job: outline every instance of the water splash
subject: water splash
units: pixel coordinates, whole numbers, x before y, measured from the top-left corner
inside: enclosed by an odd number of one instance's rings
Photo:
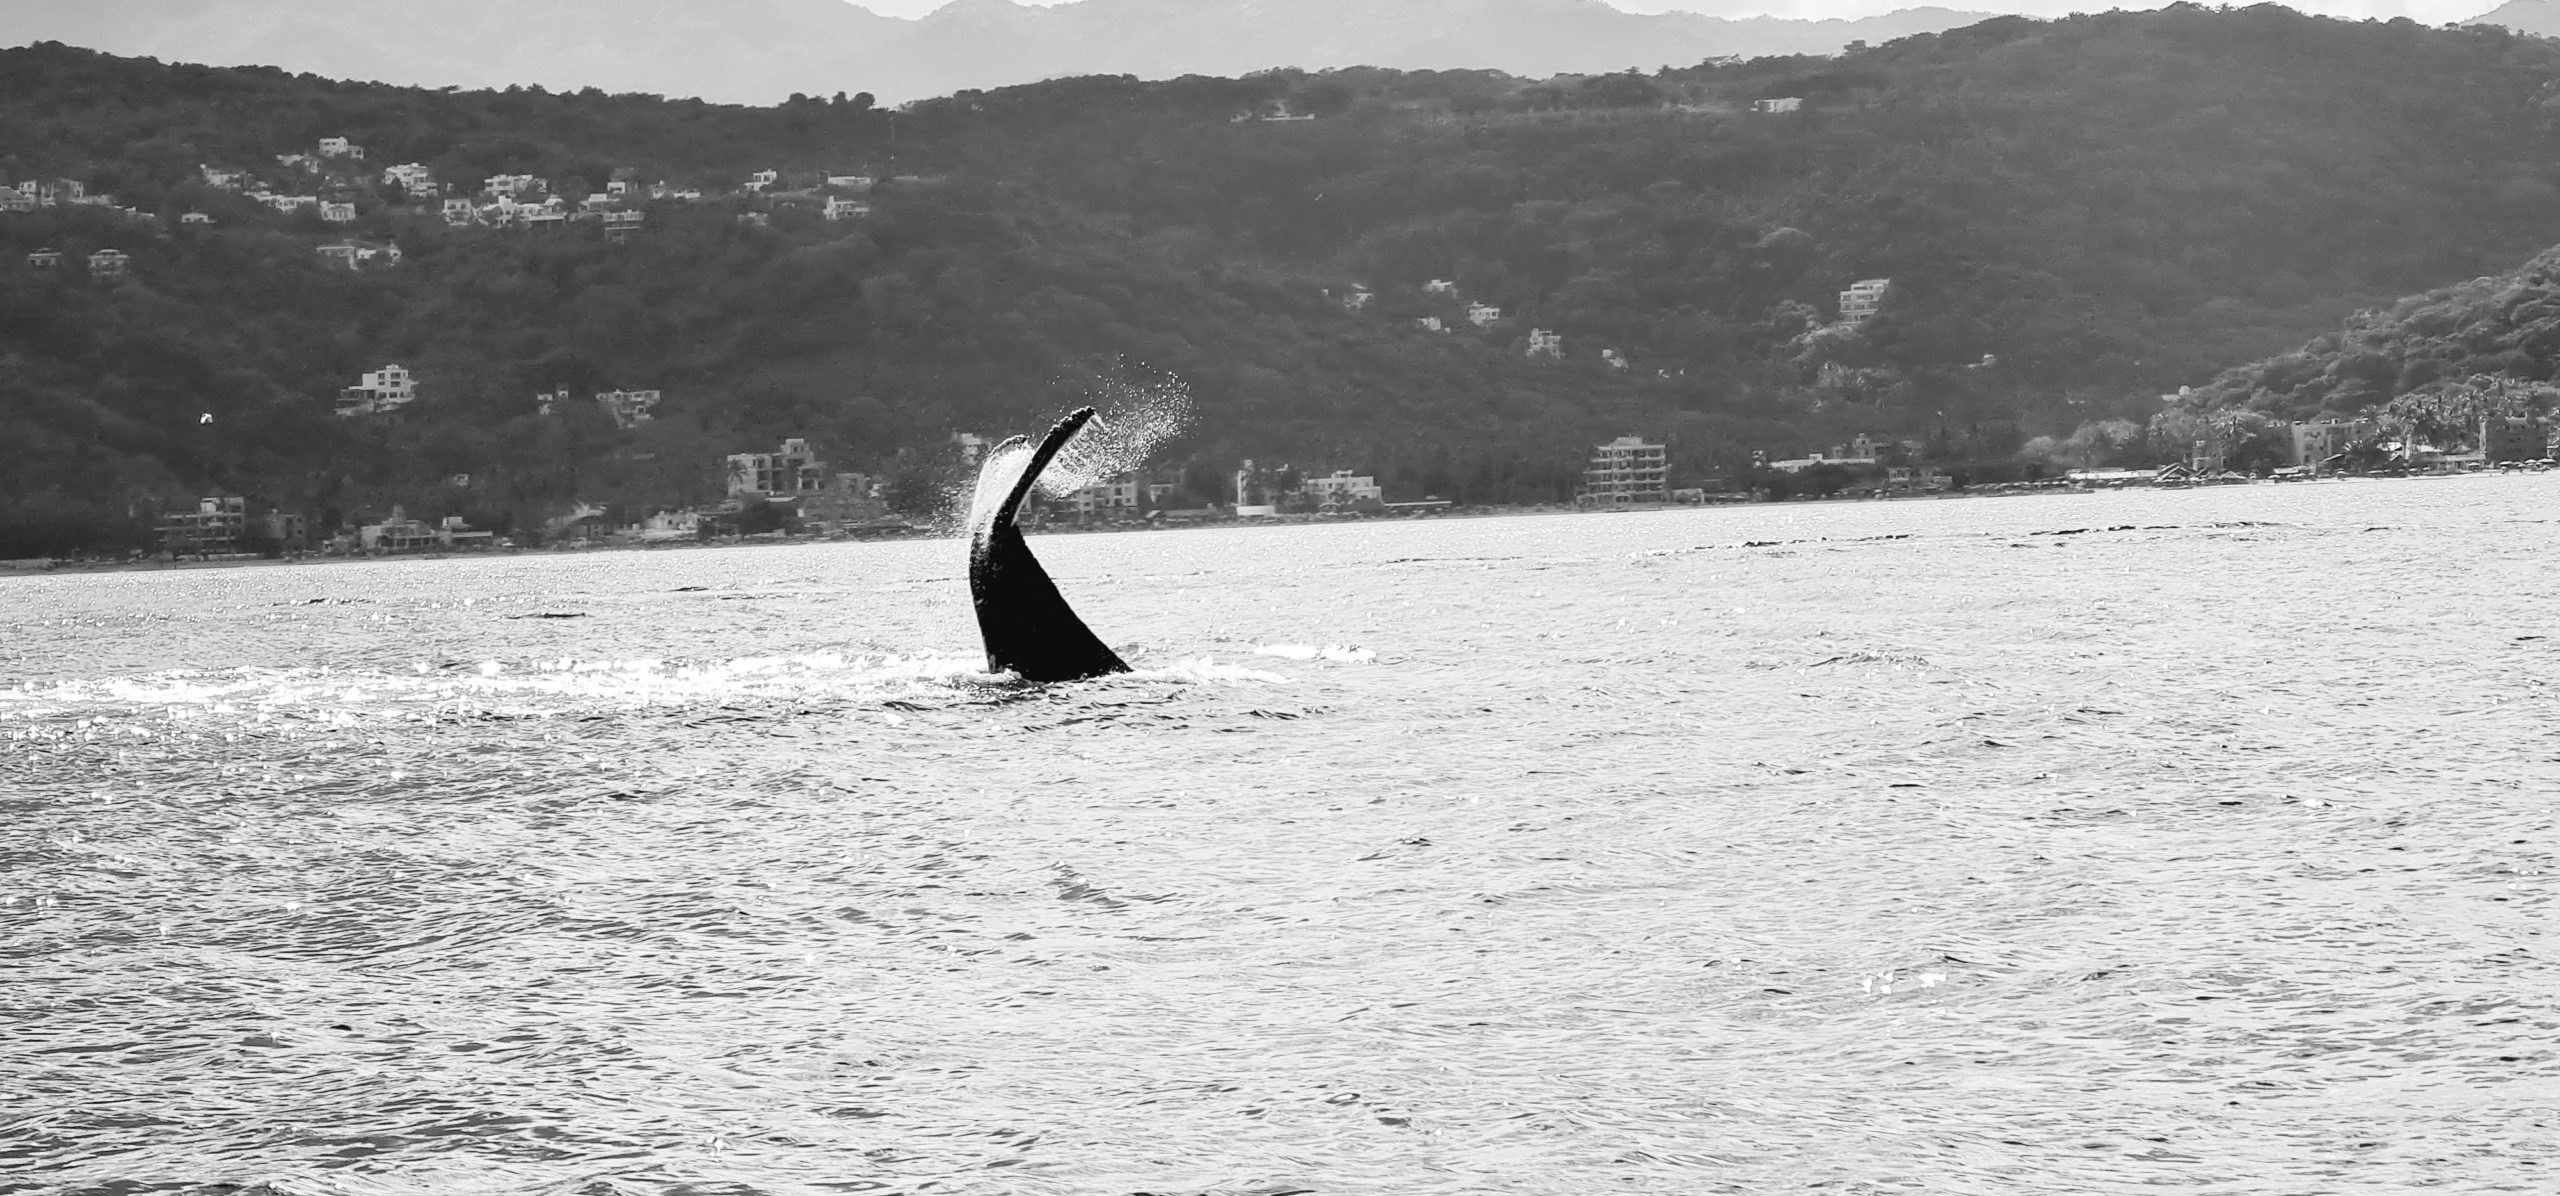
[[[1188,383],[1170,373],[1144,377],[1124,372],[1086,395],[1098,410],[1098,416],[1061,451],[1044,472],[1038,484],[1042,492],[1059,497],[1141,467],[1165,443],[1182,434],[1194,416]]]
[[[1097,410],[1097,416],[1054,457],[1036,484],[1040,493],[1061,498],[1140,467],[1165,443],[1184,432],[1194,416],[1188,383],[1172,374],[1141,375],[1125,369],[1119,376],[1106,379],[1084,396]],[[972,537],[981,533],[993,519],[996,508],[1018,480],[1037,446],[1031,440],[1010,441],[989,453],[968,490],[967,518],[955,531]]]

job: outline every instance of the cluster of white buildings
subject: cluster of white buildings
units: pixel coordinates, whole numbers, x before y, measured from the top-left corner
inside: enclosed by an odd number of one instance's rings
[[[397,244],[385,243],[377,245],[350,241],[316,246],[315,253],[325,261],[355,271],[371,266],[397,266],[405,256]]]
[[[1543,328],[1533,328],[1528,331],[1525,352],[1527,357],[1560,360],[1565,356],[1564,338],[1560,332]],[[1479,301],[1466,302],[1464,317],[1467,323],[1479,329],[1489,328],[1505,319],[1502,307]],[[1347,310],[1356,312],[1368,309],[1375,297],[1375,292],[1364,284],[1355,282],[1339,295],[1328,289],[1325,294],[1338,302]],[[1454,302],[1461,297],[1457,281],[1443,278],[1425,280],[1420,289],[1424,295]],[[1413,324],[1425,331],[1447,333],[1455,330],[1453,320],[1438,313],[1413,317]],[[1608,348],[1601,351],[1602,360],[1613,370],[1626,370],[1630,364],[1623,350]]]
[[[1895,442],[1867,433],[1860,433],[1845,445],[1833,445],[1826,451],[1809,451],[1805,457],[1766,462],[1766,468],[1777,472],[1796,473],[1821,465],[1856,467],[1879,465],[1886,454],[1898,447]]]
[[[116,204],[111,195],[89,192],[82,181],[64,178],[26,180],[0,190],[0,213],[30,213],[42,208],[77,206],[103,208],[127,219],[141,221],[153,219],[151,214],[129,206]]]

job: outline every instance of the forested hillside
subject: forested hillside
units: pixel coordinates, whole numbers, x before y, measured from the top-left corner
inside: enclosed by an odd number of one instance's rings
[[[2550,415],[2560,396],[2560,249],[2553,249],[2516,268],[2405,298],[2392,305],[2357,311],[2335,330],[2313,338],[2295,350],[2226,370],[2182,399],[2169,414],[2223,427],[2226,436],[2247,436],[2285,421],[2355,418],[2372,412],[2386,415],[2393,426],[2439,442],[2467,440],[2483,415]]]
[[[111,524],[169,498],[218,488],[332,517],[406,504],[518,528],[573,500],[613,502],[626,517],[715,494],[719,456],[807,434],[838,467],[922,471],[950,432],[1023,430],[1119,370],[1168,370],[1190,382],[1199,422],[1166,463],[1210,473],[1245,457],[1379,473],[1397,498],[1429,491],[1477,501],[1563,497],[1586,444],[1629,431],[1671,439],[1676,482],[1872,432],[1926,441],[1940,458],[2003,458],[2026,437],[2158,410],[2158,394],[2303,342],[2362,307],[2519,261],[2560,237],[2560,44],[2508,34],[2186,7],[2046,22],[2009,18],[1843,54],[1537,82],[1478,72],[1335,71],[1152,83],[1088,77],[882,109],[856,94],[754,109],[606,93],[438,92],[109,58],[50,45],[0,54],[0,167],[11,181],[76,178],[146,218],[86,205],[0,213],[0,495],[16,528]],[[702,190],[701,200],[636,198],[645,229],[616,245],[595,225],[453,228],[378,171],[413,161],[467,193],[489,174],[535,174],[571,198],[616,179]],[[337,389],[395,360],[418,373],[421,398],[396,428],[331,415]],[[352,225],[273,211],[206,182],[199,167],[247,168],[264,186],[353,202]],[[537,416],[535,393],[662,387],[659,420],[623,431],[583,401]],[[1859,278],[1892,278],[1881,313],[1856,329],[1833,324],[1837,292]],[[821,220],[827,172],[877,175],[864,215]],[[366,147],[366,172],[276,164],[333,135]],[[316,246],[399,246],[398,265],[330,266]],[[102,246],[132,254],[125,277],[90,278],[79,263]],[[1526,353],[1533,328],[1562,333],[1560,360]],[[782,172],[772,193],[734,194],[759,169]],[[1751,112],[1753,99],[1801,97],[1797,111]],[[26,263],[44,245],[67,254],[51,272]],[[1464,317],[1470,302],[1503,309],[1483,328]]]

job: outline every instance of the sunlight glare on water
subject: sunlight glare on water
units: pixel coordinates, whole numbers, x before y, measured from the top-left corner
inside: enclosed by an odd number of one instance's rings
[[[1041,559],[1135,674],[1042,688],[984,675],[954,543],[844,544],[14,577],[0,589],[0,1192],[1038,1193],[2527,1192],[2560,1188],[2560,971],[2551,960],[2560,478],[2543,476],[1038,537]]]

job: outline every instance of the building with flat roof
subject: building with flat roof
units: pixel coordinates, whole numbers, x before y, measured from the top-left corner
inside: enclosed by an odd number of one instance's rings
[[[1578,499],[1585,505],[1623,504],[1633,502],[1662,502],[1667,500],[1667,446],[1645,442],[1635,436],[1625,436],[1595,447],[1584,474],[1584,488]]]
[[[1079,516],[1135,517],[1140,511],[1140,497],[1145,488],[1143,482],[1133,474],[1124,473],[1071,492],[1066,497],[1067,506]]]
[[[1857,280],[1850,288],[1839,293],[1839,318],[1842,323],[1857,325],[1872,317],[1880,308],[1881,300],[1892,285],[1889,278]]]
[[[2380,424],[2369,420],[2346,421],[2297,422],[2289,426],[2290,441],[2289,466],[2317,468],[2324,462],[2358,446],[2378,439],[2381,434]]]
[[[1383,504],[1383,491],[1373,476],[1352,474],[1349,470],[1338,470],[1327,476],[1302,478],[1300,492],[1314,500],[1320,512],[1335,513],[1358,509],[1363,502]]]
[[[2529,416],[2485,416],[2481,419],[2477,443],[2482,460],[2489,464],[2546,459],[2551,456],[2552,423],[2540,417]]]
[[[792,497],[821,491],[825,481],[823,466],[805,439],[785,439],[776,452],[731,454],[727,458],[727,493],[732,497]]]
[[[237,553],[246,528],[245,499],[235,496],[211,496],[200,499],[195,510],[165,514],[156,528],[159,548],[176,555],[224,555]]]
[[[393,414],[416,399],[415,380],[404,367],[394,363],[362,375],[359,384],[343,389],[336,403],[336,415],[347,418]]]

